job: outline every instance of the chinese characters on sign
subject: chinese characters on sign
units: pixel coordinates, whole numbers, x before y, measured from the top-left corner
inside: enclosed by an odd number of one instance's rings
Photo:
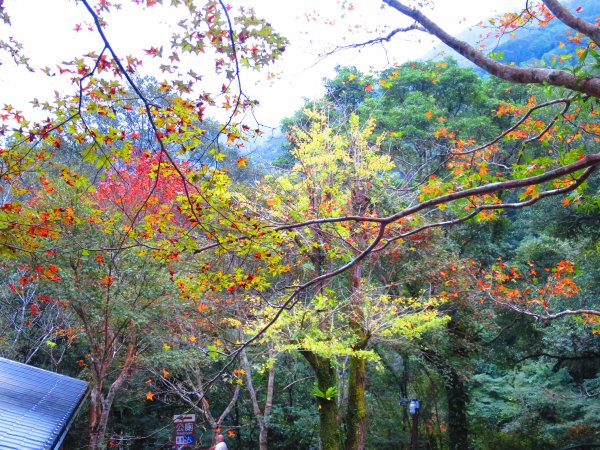
[[[173,416],[173,442],[174,440],[176,450],[180,450],[185,446],[194,446],[196,442],[195,435],[195,414],[183,414]]]

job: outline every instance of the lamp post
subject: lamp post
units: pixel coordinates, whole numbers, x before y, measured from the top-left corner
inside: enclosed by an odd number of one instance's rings
[[[409,404],[409,412],[413,417],[411,436],[411,450],[418,450],[418,423],[420,404],[419,400],[415,399],[412,399]]]
[[[408,411],[413,417],[411,433],[411,441],[410,450],[418,450],[418,422],[420,406],[420,401],[417,399],[413,399],[402,397],[400,399],[400,403],[404,405],[408,405]]]

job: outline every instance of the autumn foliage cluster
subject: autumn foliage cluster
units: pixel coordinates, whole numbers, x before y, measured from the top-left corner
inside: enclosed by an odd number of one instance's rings
[[[89,448],[156,448],[170,441],[170,415],[184,411],[197,414],[205,443],[225,432],[232,448],[323,448],[327,450],[416,447],[415,428],[428,448],[541,448],[599,437],[600,423],[584,410],[599,393],[598,214],[600,20],[583,16],[586,7],[545,0],[483,23],[480,48],[448,34],[427,16],[424,2],[382,0],[386,11],[411,20],[406,28],[387,29],[390,34],[333,49],[338,52],[384,44],[403,32],[432,34],[484,72],[479,73],[450,59],[405,63],[366,74],[354,67],[337,67],[335,76],[324,81],[326,93],[282,122],[283,137],[269,141],[249,118],[258,101],[244,92],[244,75],[266,69],[284,56],[289,41],[251,9],[213,0],[197,2],[187,0],[118,2],[81,0],[75,5],[87,19],[72,25],[74,35],[88,33],[98,38],[96,48],[50,67],[37,67],[17,38],[0,39],[0,51],[13,67],[67,82],[48,99],[32,99],[28,107],[4,104],[0,117],[0,251],[3,257],[0,293],[0,354],[84,377],[91,386],[87,414],[76,440],[87,440]],[[152,42],[130,55],[108,38],[112,18],[157,9],[178,20],[170,42]],[[516,64],[487,49],[487,43],[561,22],[558,52],[573,45],[572,53]],[[519,380],[524,377],[539,382],[542,390],[561,398],[578,391],[577,406],[560,405],[565,420]],[[248,151],[252,141],[259,150],[276,140],[277,154],[267,168]],[[422,399],[421,419],[407,411],[407,399]],[[2,25],[11,30],[11,7],[0,2]],[[343,18],[355,18],[355,5],[342,1]],[[332,18],[305,15],[334,27]],[[135,409],[144,420],[123,419]]]

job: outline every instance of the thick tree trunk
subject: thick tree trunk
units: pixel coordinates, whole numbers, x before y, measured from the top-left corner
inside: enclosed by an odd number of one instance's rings
[[[350,360],[348,388],[348,406],[346,418],[347,433],[345,447],[346,450],[363,450],[365,445],[366,431],[366,404],[365,399],[366,379],[366,362],[364,358],[360,358],[353,356]]]
[[[367,422],[365,393],[367,380],[366,373],[366,359],[351,355],[349,369],[348,392],[348,402],[346,416],[346,433],[345,450],[363,450],[365,445]],[[360,262],[351,269],[349,280],[351,309],[348,324],[360,340],[353,345],[353,351],[364,350],[368,343],[369,338],[364,329],[364,318],[362,308],[362,294],[360,290],[362,279],[362,268]],[[356,188],[354,198],[357,204],[365,203],[356,201],[361,198],[362,191]],[[354,207],[358,210],[363,208]]]
[[[320,432],[321,446],[322,450],[340,450],[340,433],[338,421],[338,405],[336,396],[330,399],[317,397],[317,404],[320,421]],[[317,378],[317,386],[323,392],[327,392],[328,388],[337,386],[337,378],[335,370],[329,358],[325,358],[304,349],[301,353],[309,363],[313,369]]]

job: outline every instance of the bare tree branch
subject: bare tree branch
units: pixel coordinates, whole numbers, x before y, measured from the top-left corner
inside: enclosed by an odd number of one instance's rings
[[[416,30],[426,32],[428,31],[417,23],[413,23],[413,24],[407,27],[397,28],[391,31],[385,36],[381,36],[364,42],[345,45],[341,46],[337,46],[333,49],[323,54],[322,58],[328,57],[337,52],[350,49],[354,49],[382,43],[384,42],[388,42],[397,34],[411,31]]]

